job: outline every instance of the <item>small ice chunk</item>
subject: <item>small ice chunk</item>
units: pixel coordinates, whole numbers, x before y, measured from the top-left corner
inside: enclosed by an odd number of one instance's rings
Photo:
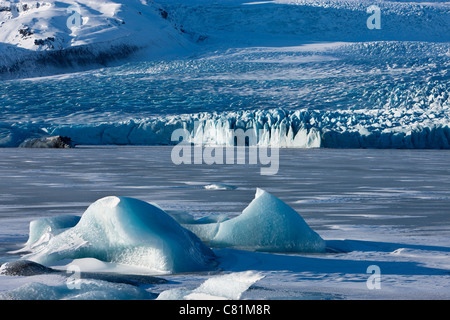
[[[205,189],[212,190],[232,190],[236,189],[236,187],[231,185],[217,183],[215,184],[211,184],[204,186]]]

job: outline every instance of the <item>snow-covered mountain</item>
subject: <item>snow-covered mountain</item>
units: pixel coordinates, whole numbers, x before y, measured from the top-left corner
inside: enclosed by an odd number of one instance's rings
[[[301,43],[315,41],[345,41],[349,42],[372,41],[449,41],[450,29],[450,7],[447,2],[436,1],[430,3],[394,1],[294,0],[256,1],[246,0],[224,0],[216,1],[194,0],[160,0],[156,2],[144,0],[82,0],[40,1],[16,0],[0,2],[0,79],[59,73],[62,68],[73,72],[74,65],[81,69],[95,65],[107,65],[113,62],[130,60],[131,55],[143,52],[145,59],[167,57],[168,54],[183,52],[198,43],[219,45],[223,47],[270,45],[297,45]],[[372,30],[366,27],[366,21],[370,15],[367,10],[374,3],[381,11],[381,30]]]
[[[109,0],[94,1],[90,0],[65,0],[59,1],[50,0],[46,1],[0,1],[0,76],[7,78],[18,74],[23,76],[52,74],[61,69],[77,66],[81,68],[94,65],[104,65],[125,58],[143,49],[148,49],[146,56],[160,56],[186,47],[189,43],[183,31],[167,19],[167,12],[151,1],[129,0],[125,1]]]

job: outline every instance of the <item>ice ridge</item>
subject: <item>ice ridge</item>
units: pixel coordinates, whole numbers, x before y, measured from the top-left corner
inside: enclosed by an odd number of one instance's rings
[[[242,111],[218,113],[204,113],[157,117],[142,119],[132,119],[120,122],[59,125],[31,124],[0,124],[0,147],[16,147],[25,140],[31,137],[46,136],[68,136],[78,145],[175,145],[180,141],[172,141],[172,134],[177,129],[185,129],[188,134],[188,141],[205,145],[232,145],[236,143],[232,134],[238,129],[242,129],[245,133],[253,132],[257,138],[256,145],[263,146],[297,148],[359,148],[450,149],[450,118],[443,106],[438,110],[431,108],[423,109],[416,106],[409,108],[315,111],[305,109],[296,111],[279,109]]]

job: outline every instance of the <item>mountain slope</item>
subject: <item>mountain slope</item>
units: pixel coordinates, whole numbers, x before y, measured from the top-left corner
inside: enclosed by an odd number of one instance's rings
[[[134,0],[128,1],[106,0],[99,1],[83,0],[78,1],[64,0],[60,1],[50,0],[44,2],[36,1],[0,2],[0,78],[13,78],[19,76],[43,75],[58,73],[65,70],[81,69],[97,65],[103,66],[128,57],[138,51],[148,48],[147,55],[157,56],[179,50],[189,45],[189,39],[167,19],[167,12],[152,2]]]
[[[421,41],[450,42],[450,6],[448,2],[419,3],[415,2],[354,0],[280,0],[259,2],[247,0],[223,0],[214,2],[203,0],[160,0],[156,3],[144,0],[83,0],[77,1],[69,0],[25,1],[0,1],[0,79],[45,75],[82,70],[96,66],[106,66],[116,62],[130,61],[130,56],[138,54],[145,59],[159,58],[176,53],[185,53],[187,48],[229,48],[245,46],[293,46],[308,42],[340,41],[351,42],[380,41]],[[367,21],[371,15],[369,7],[374,4],[380,9],[381,29],[371,29],[367,27]]]

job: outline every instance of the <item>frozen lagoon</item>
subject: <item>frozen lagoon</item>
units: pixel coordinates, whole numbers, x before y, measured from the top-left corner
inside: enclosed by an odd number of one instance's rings
[[[138,298],[185,298],[214,296],[247,299],[450,299],[450,225],[449,150],[390,150],[280,149],[280,167],[277,176],[261,176],[259,165],[173,165],[170,158],[171,147],[97,146],[60,150],[44,149],[3,149],[0,161],[1,180],[0,217],[0,264],[20,257],[6,252],[22,247],[28,238],[29,222],[38,218],[65,215],[81,215],[90,204],[103,197],[114,195],[131,197],[157,204],[169,214],[182,216],[188,213],[196,219],[218,215],[238,216],[253,198],[256,188],[261,188],[276,196],[297,211],[314,230],[336,251],[322,254],[279,254],[248,251],[227,248],[213,249],[220,264],[215,272],[163,275],[167,282],[135,286],[91,279],[90,286],[96,285],[105,294],[88,297],[129,299]],[[43,296],[53,288],[66,287],[66,274],[50,274],[27,277],[0,276],[0,293],[16,292],[18,298],[27,298],[27,291],[16,289],[33,282],[40,284]],[[366,269],[373,264],[381,268],[380,289],[369,290],[367,283],[371,275]],[[242,284],[231,294],[223,293],[220,277],[229,277]],[[83,298],[68,290],[62,298]],[[235,188],[206,188],[211,185],[227,185]]]

